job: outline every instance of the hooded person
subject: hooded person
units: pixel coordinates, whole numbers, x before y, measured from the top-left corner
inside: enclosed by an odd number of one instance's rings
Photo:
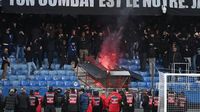
[[[38,98],[34,95],[34,91],[32,90],[30,90],[29,101],[29,112],[36,112],[36,109],[39,103]]]
[[[55,105],[56,107],[56,98],[57,100],[56,96],[55,91],[54,93],[53,87],[49,87],[48,93],[47,91],[44,97],[43,104],[44,108],[44,112],[56,112]]]
[[[89,96],[88,95],[83,88],[80,90],[80,99],[79,97],[80,101],[79,104],[80,102],[80,112],[86,112],[88,108],[89,104]]]
[[[29,101],[29,98],[27,94],[26,93],[26,89],[25,88],[21,88],[21,93],[17,96],[18,102],[18,111],[21,112],[27,112],[28,111],[29,103],[30,105]]]

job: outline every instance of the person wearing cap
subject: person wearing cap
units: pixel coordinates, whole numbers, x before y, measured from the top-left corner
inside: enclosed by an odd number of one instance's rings
[[[3,70],[1,79],[4,80],[6,80],[7,72],[8,66],[10,66],[9,56],[8,52],[8,48],[5,48],[2,55],[2,62],[3,60],[1,68]]]
[[[36,109],[38,105],[39,104],[38,99],[34,94],[34,91],[32,90],[30,91],[29,102],[29,112],[36,112]]]
[[[36,112],[42,112],[42,106],[43,98],[40,94],[39,90],[35,90],[34,95],[35,96],[38,98],[38,106],[36,108]]]
[[[5,105],[4,112],[14,112],[16,108],[14,108],[18,105],[18,101],[16,96],[14,92],[16,91],[14,89],[10,89],[9,94],[5,99],[4,103]]]
[[[103,90],[100,96],[100,97],[102,100],[103,105],[102,110],[102,112],[107,112],[106,108],[107,110],[106,101],[106,97],[105,90]]]
[[[46,94],[45,93],[43,104],[44,108],[44,112],[56,112],[55,105],[56,107],[56,98],[57,100],[55,92],[53,91],[53,87],[49,87],[48,93],[47,91]]]
[[[120,112],[120,106],[122,98],[122,96],[118,93],[116,89],[113,89],[113,90],[108,97],[106,103],[107,101],[108,108],[108,112]]]
[[[21,88],[21,93],[17,96],[18,102],[19,100],[18,105],[18,111],[21,112],[27,112],[28,111],[29,103],[30,105],[29,101],[29,98],[27,94],[26,93],[26,89],[25,88]]]
[[[79,101],[80,105],[80,112],[86,112],[88,108],[89,104],[89,96],[88,95],[83,88],[80,90],[80,103]]]
[[[103,106],[103,102],[100,96],[99,97],[99,92],[98,91],[94,91],[93,94],[92,101],[91,102],[92,108],[92,112],[102,112]]]

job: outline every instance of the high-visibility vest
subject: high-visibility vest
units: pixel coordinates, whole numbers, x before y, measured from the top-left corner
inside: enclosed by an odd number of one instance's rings
[[[74,94],[70,93],[69,96],[69,101],[68,99],[69,104],[77,104],[77,94],[75,92]]]
[[[29,96],[30,107],[31,106],[36,106],[36,97],[34,96]]]
[[[178,102],[179,105],[177,106],[181,107],[185,107],[186,102],[186,98],[184,97],[178,97],[179,104]]]
[[[100,97],[93,97],[92,101],[92,105],[95,106],[99,106],[100,104]]]
[[[168,103],[173,104],[175,104],[175,94],[168,94]]]
[[[53,92],[47,92],[46,95],[47,100],[47,104],[54,104],[54,99],[55,93]]]
[[[118,104],[119,102],[119,100],[117,96],[113,95],[111,97],[110,103],[113,104]]]
[[[154,106],[157,107],[158,107],[159,100],[158,97],[154,97]]]
[[[126,92],[125,96],[126,94],[127,104],[131,107],[132,106],[134,102],[133,103],[133,99],[134,97],[132,96],[134,95],[128,92]]]

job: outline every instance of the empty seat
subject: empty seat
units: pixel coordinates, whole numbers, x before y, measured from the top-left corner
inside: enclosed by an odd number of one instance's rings
[[[49,71],[49,75],[57,75],[57,71]]]
[[[56,86],[56,82],[54,81],[47,81],[47,86],[52,86],[52,87]]]
[[[72,68],[72,66],[70,65],[66,65],[65,63],[64,68],[64,70],[71,70]]]
[[[60,86],[64,86],[64,82],[62,81],[56,81],[56,85],[57,87]]]
[[[62,78],[62,76],[60,75],[55,75],[57,76],[53,76],[53,80],[57,81],[55,80],[61,80]]]
[[[66,86],[66,88],[71,86],[71,82],[69,81],[64,81],[64,86]]]
[[[70,76],[76,75],[75,74],[75,72],[73,71],[67,71],[66,74]]]
[[[69,76],[63,76],[60,78],[64,81],[66,81],[70,79]]]
[[[16,87],[20,86],[20,81],[10,81],[11,86]]]
[[[47,82],[45,81],[38,81],[40,87],[42,87],[47,86]]]
[[[57,70],[57,74],[60,75],[66,75],[66,71],[64,70]]]
[[[151,77],[143,77],[144,81],[146,82],[150,82],[151,81]]]
[[[23,86],[29,86],[29,81],[21,81],[20,84],[21,82],[21,86],[25,87]]]
[[[34,78],[36,81],[44,81],[45,80],[45,76],[43,75],[35,75]]]
[[[49,71],[47,70],[42,70],[41,72],[40,70],[38,74],[41,75],[48,75],[49,73]]]
[[[39,86],[39,85],[38,81],[31,81],[29,82],[30,86]]]
[[[45,75],[44,77],[45,81],[51,81],[52,80],[52,76],[49,75]]]
[[[73,81],[77,80],[76,76],[70,76],[70,80]]]
[[[18,76],[14,75],[10,75],[9,77],[8,75],[8,79],[12,81],[14,80],[18,80]]]
[[[11,85],[10,81],[3,81],[3,85],[6,86],[11,86]]]
[[[26,76],[24,75],[18,75],[18,80],[26,80]]]
[[[146,82],[138,82],[138,87],[141,88],[145,88],[146,86]]]
[[[159,82],[159,77],[154,77],[154,82]]]
[[[131,87],[135,88],[139,87],[138,86],[137,82],[131,82]]]

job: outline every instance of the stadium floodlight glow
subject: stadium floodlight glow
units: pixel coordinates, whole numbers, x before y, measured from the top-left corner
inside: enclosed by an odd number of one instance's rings
[[[162,5],[161,10],[162,8],[162,13],[165,14],[167,13],[167,6],[166,5]]]

